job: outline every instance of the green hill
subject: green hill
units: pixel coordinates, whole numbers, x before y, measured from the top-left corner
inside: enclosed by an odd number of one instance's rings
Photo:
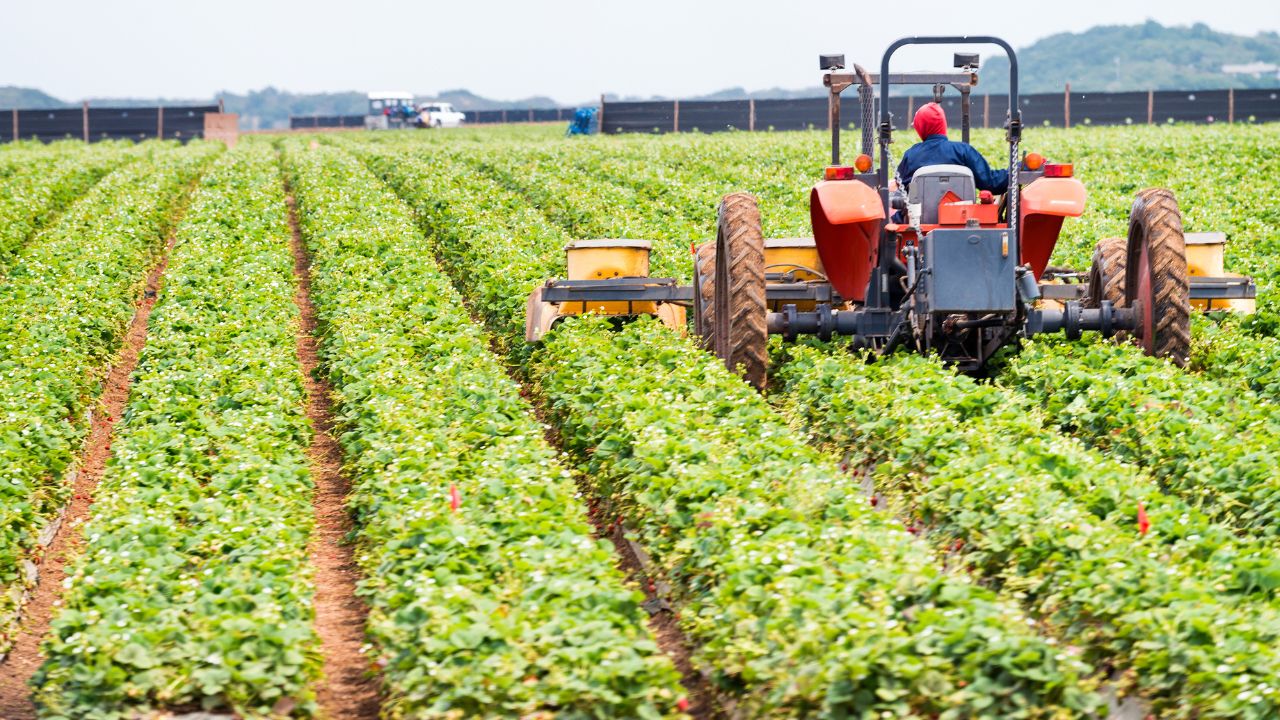
[[[13,86],[0,86],[0,108],[49,109],[68,107],[67,103],[38,89]]]
[[[1218,32],[1201,23],[1191,26],[1165,26],[1151,20],[1139,26],[1098,26],[1081,33],[1062,33],[1046,37],[1018,51],[1021,93],[1060,92],[1069,81],[1073,91],[1182,90],[1261,87],[1268,88],[1280,87],[1276,66],[1280,64],[1280,34],[1265,31],[1251,37]],[[1003,92],[1009,68],[1003,55],[986,57],[981,72],[985,86],[993,92]],[[1254,64],[1256,72],[1225,72],[1223,66]],[[1006,38],[1017,47],[1016,38]]]

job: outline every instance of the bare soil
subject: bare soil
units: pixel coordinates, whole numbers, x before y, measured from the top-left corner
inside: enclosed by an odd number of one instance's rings
[[[93,496],[111,453],[113,430],[127,403],[133,373],[146,339],[148,319],[156,302],[174,240],[172,231],[161,260],[149,273],[144,293],[126,333],[119,358],[108,374],[98,406],[91,414],[90,426],[75,477],[72,500],[65,510],[62,524],[40,562],[38,582],[25,606],[14,647],[0,666],[0,720],[27,720],[37,717],[31,700],[28,682],[44,659],[39,645],[49,629],[51,617],[59,605],[63,582],[70,564],[82,552],[83,542],[82,527],[88,518]]]
[[[310,298],[310,262],[298,228],[294,202],[291,195],[288,200],[297,291],[294,298],[302,317],[296,343],[296,354],[304,372],[308,414],[315,432],[308,453],[315,490],[313,503],[316,527],[308,547],[315,581],[315,629],[320,639],[324,662],[325,681],[318,689],[318,700],[326,717],[344,720],[378,717],[379,703],[378,685],[370,676],[370,662],[362,650],[368,609],[355,592],[360,573],[349,544],[345,542],[353,527],[345,503],[351,484],[342,470],[342,449],[333,435],[332,388],[317,370],[315,310]]]

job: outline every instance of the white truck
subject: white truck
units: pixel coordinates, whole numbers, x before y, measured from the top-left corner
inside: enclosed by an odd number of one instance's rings
[[[446,102],[432,102],[421,103],[418,107],[417,127],[426,128],[458,127],[462,125],[465,119],[464,113],[455,110],[451,104]]]

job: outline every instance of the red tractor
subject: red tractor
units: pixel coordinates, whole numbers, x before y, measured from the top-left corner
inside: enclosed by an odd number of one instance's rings
[[[1172,192],[1160,188],[1139,191],[1131,211],[1128,237],[1100,241],[1088,274],[1053,269],[1048,265],[1064,219],[1083,214],[1087,192],[1069,164],[1048,163],[1034,153],[1022,156],[1017,56],[1008,43],[996,37],[920,37],[897,40],[884,52],[879,75],[844,70],[843,56],[821,56],[832,107],[832,164],[809,196],[814,239],[764,240],[755,198],[745,193],[728,194],[719,205],[717,237],[696,249],[693,287],[680,287],[674,280],[650,278],[634,257],[605,260],[601,248],[623,253],[647,252],[647,244],[609,245],[606,240],[570,245],[570,279],[549,281],[530,297],[528,338],[536,342],[557,318],[573,313],[656,314],[673,327],[683,327],[682,305],[693,305],[695,327],[705,346],[758,387],[765,383],[767,335],[851,336],[855,345],[887,354],[899,348],[935,354],[964,371],[979,371],[999,348],[1033,334],[1062,331],[1071,339],[1088,329],[1109,336],[1124,332],[1147,351],[1182,364],[1189,353],[1189,314],[1193,298],[1208,303],[1254,297],[1252,280],[1232,277],[1190,277],[1179,209]],[[928,84],[939,98],[948,85],[962,93],[963,140],[969,135],[969,91],[977,82],[977,54],[955,54],[958,72],[890,75],[889,62],[896,50],[910,44],[978,44],[996,44],[1007,52],[1010,68],[1007,124],[1009,185],[999,200],[977,195],[971,170],[959,165],[928,166],[916,172],[906,193],[891,183],[890,146],[893,132],[888,99],[891,85]],[[851,167],[840,164],[840,92],[857,84],[863,115],[862,153]],[[874,85],[879,84],[878,168],[872,168]],[[594,251],[601,260],[575,264],[574,252]]]

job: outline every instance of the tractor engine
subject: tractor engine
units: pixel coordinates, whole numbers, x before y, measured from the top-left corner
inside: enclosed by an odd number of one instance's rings
[[[909,305],[917,348],[922,351],[932,350],[962,365],[979,361],[989,354],[989,343],[1003,344],[1018,321],[1019,309],[1017,282],[1016,248],[1012,247],[1008,229],[979,228],[975,220],[973,227],[936,229],[924,236],[920,248],[910,248],[909,274],[906,283],[912,294],[905,300]]]

